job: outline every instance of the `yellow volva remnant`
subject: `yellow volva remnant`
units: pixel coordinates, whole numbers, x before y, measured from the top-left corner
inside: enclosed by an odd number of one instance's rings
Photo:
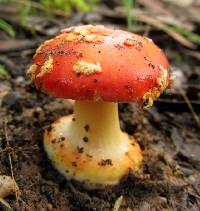
[[[45,75],[46,73],[50,72],[53,68],[53,59],[50,55],[47,60],[46,60],[41,68],[39,73],[38,73],[36,77],[41,77]]]
[[[74,71],[78,74],[82,74],[80,73],[87,75],[95,73],[101,72],[102,70],[100,63],[98,61],[96,64],[85,62],[87,61],[80,60],[82,61],[79,61],[75,64],[73,66]]]
[[[160,76],[161,77],[157,78],[156,82],[156,86],[151,89],[147,92],[145,94],[143,97],[144,107],[145,108],[151,107],[153,105],[153,101],[155,100],[161,95],[168,85],[167,79],[168,73],[168,72],[163,66],[159,66],[160,72]]]
[[[32,81],[36,78],[35,77],[37,66],[36,64],[32,64],[27,71],[27,73],[31,79]]]

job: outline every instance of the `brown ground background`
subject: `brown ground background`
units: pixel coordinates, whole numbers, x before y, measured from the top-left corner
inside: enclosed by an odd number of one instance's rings
[[[14,25],[17,35],[12,39],[4,32],[0,30],[0,64],[4,66],[11,78],[0,77],[0,173],[4,175],[11,175],[11,165],[14,177],[20,189],[20,194],[16,197],[11,195],[5,198],[13,210],[42,211],[50,210],[61,211],[71,210],[75,211],[82,210],[101,211],[112,210],[118,198],[124,196],[119,210],[129,211],[168,210],[185,210],[196,211],[200,210],[200,132],[199,125],[200,101],[200,58],[198,42],[191,41],[191,37],[184,36],[178,32],[172,32],[168,29],[160,30],[161,26],[165,26],[171,21],[174,26],[181,26],[198,34],[199,30],[199,21],[198,13],[200,6],[197,1],[192,1],[185,6],[173,2],[139,0],[136,8],[132,10],[140,22],[134,29],[138,33],[147,35],[163,48],[169,58],[173,72],[178,76],[172,89],[160,97],[155,106],[148,110],[141,110],[133,103],[124,103],[119,105],[121,129],[134,136],[143,150],[144,160],[141,170],[137,173],[131,172],[118,186],[106,188],[104,190],[86,191],[78,183],[71,181],[66,181],[52,166],[43,150],[42,139],[44,129],[58,117],[73,112],[73,104],[69,101],[55,98],[42,94],[33,87],[25,72],[29,65],[36,48],[42,41],[57,34],[60,29],[75,24],[99,23],[124,28],[126,27],[126,17],[123,12],[123,8],[118,1],[104,1],[87,14],[76,11],[66,18],[61,15],[48,18],[41,16],[34,16],[29,18],[29,26],[21,26],[16,10],[23,7],[16,8],[16,4],[0,3],[0,17]],[[36,31],[36,35],[30,33],[30,27]],[[0,210],[6,210],[5,206],[1,205]]]

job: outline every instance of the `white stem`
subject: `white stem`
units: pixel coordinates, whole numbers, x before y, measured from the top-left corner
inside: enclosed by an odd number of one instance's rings
[[[74,108],[74,117],[68,130],[68,136],[70,141],[71,139],[73,145],[78,144],[93,152],[93,154],[98,151],[98,153],[102,151],[103,155],[106,151],[115,150],[119,151],[119,145],[122,141],[122,133],[120,129],[118,113],[118,108],[117,103],[99,102],[80,101],[76,101]]]

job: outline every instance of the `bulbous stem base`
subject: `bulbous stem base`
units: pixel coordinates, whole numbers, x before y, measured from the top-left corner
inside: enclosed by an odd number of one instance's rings
[[[84,183],[87,188],[96,188],[103,185],[113,185],[118,183],[122,177],[126,175],[129,171],[131,169],[135,171],[139,169],[142,160],[142,156],[140,148],[133,138],[131,138],[120,130],[118,115],[117,103],[93,102],[80,101],[75,103],[74,115],[62,117],[52,124],[51,129],[45,132],[44,141],[44,148],[53,164],[67,179],[74,179]]]

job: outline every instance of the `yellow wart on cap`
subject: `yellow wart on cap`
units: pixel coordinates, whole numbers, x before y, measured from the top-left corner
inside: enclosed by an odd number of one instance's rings
[[[62,32],[69,33],[73,32],[77,34],[82,34],[86,35],[91,33],[95,31],[95,28],[91,25],[84,26],[83,24],[83,26],[79,26],[66,28],[60,31]]]
[[[164,91],[168,84],[167,78],[168,74],[167,68],[166,70],[163,66],[159,66],[159,68],[161,71],[160,76],[157,80],[157,84],[160,88],[161,91]]]
[[[71,32],[74,28],[75,27],[67,27],[69,28],[65,28],[61,30],[61,33],[67,33]]]
[[[96,43],[100,43],[102,41],[100,36],[94,35],[90,34],[92,35],[84,35],[80,34],[78,37],[78,41],[83,41]]]
[[[101,36],[92,34],[84,35],[86,34],[79,34],[77,35],[73,33],[70,33],[66,35],[65,40],[70,41],[74,41],[78,42],[83,41],[89,42],[98,43],[102,42]]]
[[[53,39],[46,40],[43,45],[45,45],[43,46],[47,45],[53,41],[55,39],[51,38]]]
[[[75,40],[77,36],[76,35],[72,33],[68,33],[65,38],[66,41],[74,41]]]
[[[125,39],[127,40],[124,41],[124,45],[131,46],[133,46],[137,40],[136,37],[132,36],[129,37]]]
[[[84,35],[88,35],[95,32],[95,30],[94,26],[90,25],[86,25],[88,26],[80,26],[74,27],[74,32],[80,34]]]
[[[39,54],[43,46],[43,44],[39,46],[36,50],[36,55]]]
[[[50,72],[53,68],[53,59],[50,55],[47,60],[46,60],[41,68],[39,73],[38,73],[36,77],[41,77],[45,75],[46,73]]]
[[[73,66],[74,71],[78,74],[82,74],[80,73],[88,75],[91,74],[101,72],[102,70],[100,63],[98,61],[96,64],[85,62],[87,61],[80,60],[82,61],[79,61],[75,64]]]
[[[163,92],[167,87],[168,86],[167,75],[168,77],[168,72],[163,66],[159,66],[160,72],[160,76],[157,78],[156,82],[156,86],[151,89],[147,92],[145,94],[143,97],[144,107],[145,108],[151,107],[153,105],[153,101],[157,99]]]
[[[100,34],[100,35],[95,34],[96,30],[92,25],[88,25],[87,27],[83,26],[77,26],[79,27],[70,28],[63,31],[68,33],[65,38],[65,40],[70,41],[74,41],[78,42],[82,41],[91,42],[97,43],[102,42],[102,36],[104,36],[104,34]]]
[[[36,64],[32,64],[27,71],[27,73],[31,79],[33,81],[35,78],[37,66]]]
[[[152,43],[153,41],[153,40],[147,37],[144,37],[144,41],[145,40],[148,42]]]

